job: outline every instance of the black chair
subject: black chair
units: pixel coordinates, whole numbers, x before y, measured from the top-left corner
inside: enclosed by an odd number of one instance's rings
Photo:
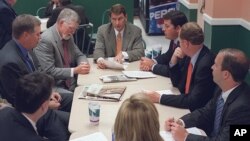
[[[74,35],[74,39],[76,44],[82,52],[86,54],[87,58],[89,54],[92,53],[93,49],[90,50],[92,37],[93,37],[93,25],[89,24],[82,24],[81,26],[80,24],[77,30]]]

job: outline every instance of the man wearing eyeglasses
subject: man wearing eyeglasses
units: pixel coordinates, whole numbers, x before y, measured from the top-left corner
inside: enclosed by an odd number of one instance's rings
[[[48,29],[41,35],[41,39],[37,47],[34,51],[36,54],[40,62],[42,67],[46,72],[54,77],[56,81],[56,85],[61,88],[67,89],[73,92],[76,85],[76,78],[78,74],[89,74],[90,66],[85,55],[81,52],[74,42],[73,35],[78,27],[79,23],[80,23],[80,19],[77,13],[70,9],[66,8],[61,11],[58,17],[57,21],[53,26]]]
[[[129,62],[139,60],[143,55],[144,57],[144,47],[143,49],[141,30],[140,28],[128,22],[127,21],[127,15],[124,7],[120,4],[116,4],[111,7],[109,15],[110,17],[110,23],[103,25],[98,28],[97,37],[94,53],[94,60],[96,61],[99,68],[104,69],[107,67],[103,62],[103,59],[109,57],[114,57],[115,61],[121,63],[125,60],[128,60]]]

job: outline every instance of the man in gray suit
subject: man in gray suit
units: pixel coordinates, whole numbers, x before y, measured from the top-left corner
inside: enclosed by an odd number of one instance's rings
[[[81,52],[74,42],[73,35],[77,28],[80,22],[80,19],[77,13],[70,9],[66,8],[61,11],[58,17],[57,21],[53,26],[48,29],[41,35],[41,39],[37,47],[34,51],[38,58],[40,62],[42,67],[46,72],[54,77],[56,81],[56,85],[59,87],[66,88],[73,92],[76,85],[76,78],[78,74],[89,74],[90,66],[85,55]]]
[[[122,64],[123,60],[134,61],[139,60],[143,55],[144,57],[144,50],[143,46],[142,41],[141,29],[134,25],[128,22],[127,21],[127,15],[124,7],[120,4],[116,4],[111,7],[110,12],[110,17],[111,23],[106,24],[101,26],[98,28],[97,37],[94,53],[94,60],[96,61],[99,68],[104,69],[106,68],[102,60],[107,57],[115,57],[115,61],[116,61]]]

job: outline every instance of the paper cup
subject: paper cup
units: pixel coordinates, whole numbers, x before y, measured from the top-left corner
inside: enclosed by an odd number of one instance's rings
[[[157,56],[161,55],[162,50],[162,46],[159,44],[160,45],[156,45],[152,47],[152,58],[156,58]]]
[[[88,105],[89,111],[89,115],[90,123],[93,125],[98,125],[99,124],[100,110],[100,104],[97,102],[90,101]]]

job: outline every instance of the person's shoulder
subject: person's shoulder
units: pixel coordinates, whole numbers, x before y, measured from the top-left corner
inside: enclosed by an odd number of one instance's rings
[[[137,26],[132,24],[133,23],[128,22],[127,21],[126,26],[128,30],[129,31],[136,34],[140,34],[141,33],[141,29]]]
[[[110,23],[106,23],[108,24],[104,24],[98,27],[98,31],[103,31],[104,32],[108,31],[112,29],[112,24]]]

